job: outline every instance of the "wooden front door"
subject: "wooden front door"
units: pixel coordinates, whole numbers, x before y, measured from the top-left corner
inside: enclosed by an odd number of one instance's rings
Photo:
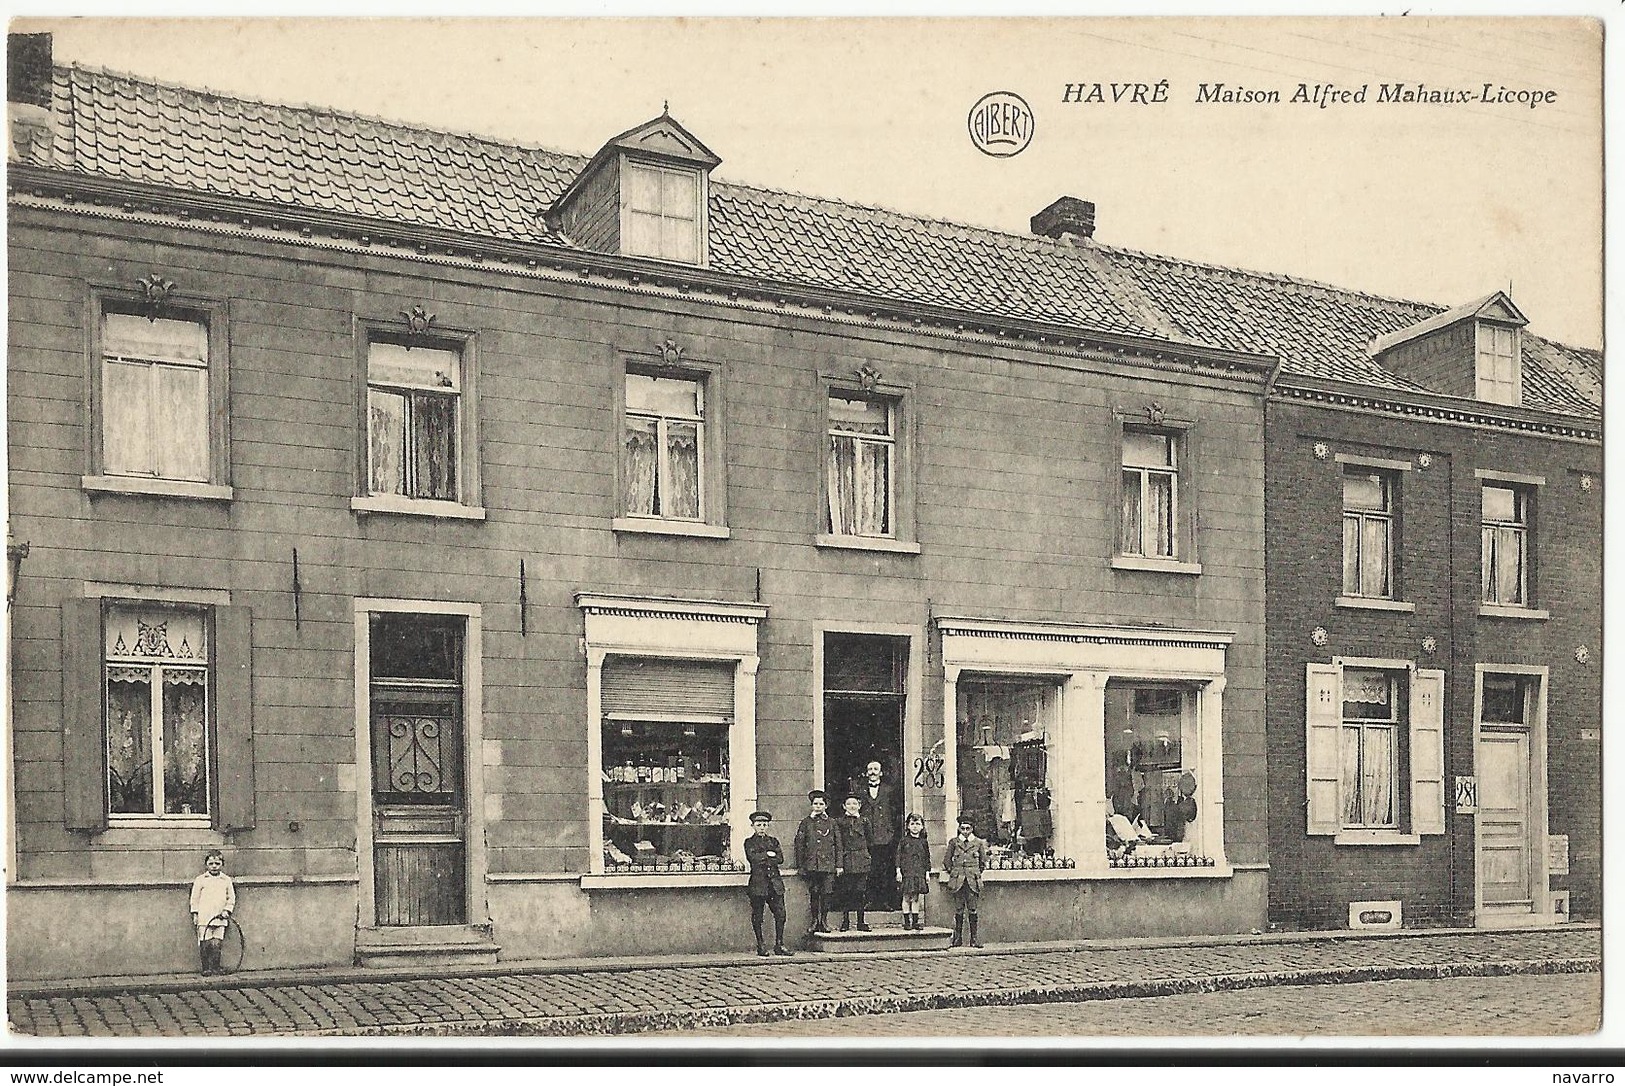
[[[456,694],[437,690],[375,692],[372,715],[375,915],[378,925],[441,925],[465,923],[466,886],[464,848],[463,730]]]
[[[1483,729],[1479,736],[1477,770],[1479,791],[1477,820],[1479,897],[1483,907],[1505,910],[1533,910],[1531,828],[1530,751],[1529,732],[1524,729]]]

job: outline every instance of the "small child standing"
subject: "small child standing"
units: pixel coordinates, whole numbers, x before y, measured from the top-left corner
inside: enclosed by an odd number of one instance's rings
[[[862,814],[861,799],[850,795],[844,802],[844,813],[836,819],[839,859],[834,894],[843,915],[840,930],[847,931],[851,929],[851,911],[857,912],[856,930],[863,933],[872,930],[865,920],[867,887],[871,865],[870,843],[871,831],[868,818]]]
[[[205,872],[193,881],[190,898],[190,915],[198,936],[201,973],[206,976],[220,975],[225,972],[221,964],[221,950],[228,920],[236,905],[234,885],[230,877],[224,874],[224,856],[220,850],[209,850],[204,859]]]
[[[911,813],[906,819],[905,832],[898,845],[897,860],[901,886],[904,930],[923,930],[923,897],[929,893],[930,853],[923,819],[920,815]]]
[[[973,821],[963,816],[958,823],[958,835],[949,840],[945,856],[944,868],[948,876],[948,886],[955,899],[956,912],[952,948],[965,945],[965,923],[968,915],[970,946],[982,948],[978,932],[978,917],[982,875],[987,867],[989,854],[986,842],[975,835]]]

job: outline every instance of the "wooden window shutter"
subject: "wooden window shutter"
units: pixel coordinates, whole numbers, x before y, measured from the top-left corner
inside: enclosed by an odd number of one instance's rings
[[[601,691],[601,706],[604,714],[627,718],[732,722],[734,708],[733,678],[735,666],[732,662],[664,660],[612,656],[604,664]]]
[[[214,608],[215,754],[218,794],[214,823],[217,829],[227,832],[251,829],[255,824],[251,611],[244,606],[227,606]]]
[[[62,762],[65,824],[71,830],[99,832],[107,827],[107,775],[104,723],[103,645],[101,600],[97,599],[70,599],[63,603],[62,628]]]
[[[1412,784],[1411,803],[1411,830],[1417,834],[1441,834],[1445,832],[1444,729],[1444,671],[1420,669],[1414,675],[1411,688],[1409,752]]]
[[[1308,663],[1307,668],[1306,754],[1307,818],[1307,833],[1313,835],[1336,835],[1342,827],[1339,793],[1340,771],[1340,736],[1342,724],[1340,693],[1340,671],[1335,665]]]

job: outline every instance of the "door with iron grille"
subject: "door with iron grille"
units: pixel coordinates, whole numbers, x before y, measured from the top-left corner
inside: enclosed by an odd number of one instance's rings
[[[371,619],[371,781],[373,805],[374,896],[376,924],[384,926],[465,924],[466,920],[465,813],[463,699],[463,618],[436,615],[376,614]]]

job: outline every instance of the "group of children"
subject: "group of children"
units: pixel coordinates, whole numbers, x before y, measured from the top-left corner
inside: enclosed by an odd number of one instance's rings
[[[810,889],[810,933],[829,933],[828,914],[832,907],[842,909],[841,931],[850,930],[853,911],[858,932],[872,931],[865,919],[871,862],[871,826],[864,816],[860,796],[847,796],[840,816],[828,815],[826,794],[820,789],[808,793],[810,812],[798,825],[795,842],[797,864]],[[785,858],[779,841],[771,835],[772,813],[760,809],[750,815],[753,832],[743,845],[750,872],[747,889],[758,955],[792,955],[784,941],[786,917],[781,867]],[[221,958],[222,941],[236,904],[234,884],[224,872],[224,855],[212,849],[205,855],[205,870],[192,884],[188,910],[198,939],[201,972],[206,975],[224,974]],[[976,836],[970,819],[960,819],[957,835],[948,842],[943,865],[956,908],[952,946],[982,946],[977,931],[982,874],[988,863],[988,844]],[[931,858],[923,817],[910,812],[896,851],[897,874],[900,880],[904,930],[923,930],[923,900],[930,890]],[[775,939],[771,952],[765,943],[763,926],[766,912],[774,917]]]
[[[871,882],[871,824],[865,816],[859,795],[846,797],[841,815],[829,816],[826,792],[816,789],[808,793],[810,813],[800,821],[794,841],[796,864],[809,887],[809,934],[829,933],[828,914],[835,909],[842,911],[841,931],[851,930],[854,911],[859,933],[872,930],[866,922],[867,890]],[[780,868],[785,858],[781,844],[771,835],[772,813],[759,810],[750,815],[753,832],[744,845],[750,872],[747,888],[758,955],[790,955],[784,944],[785,908]],[[987,843],[975,835],[973,822],[962,818],[945,854],[943,867],[957,908],[952,946],[979,946],[978,919],[982,874],[988,863]],[[904,930],[924,930],[923,900],[930,890],[931,858],[923,817],[910,813],[896,851],[897,876],[900,881]],[[767,950],[763,929],[764,910],[772,912],[775,922],[774,950]]]

